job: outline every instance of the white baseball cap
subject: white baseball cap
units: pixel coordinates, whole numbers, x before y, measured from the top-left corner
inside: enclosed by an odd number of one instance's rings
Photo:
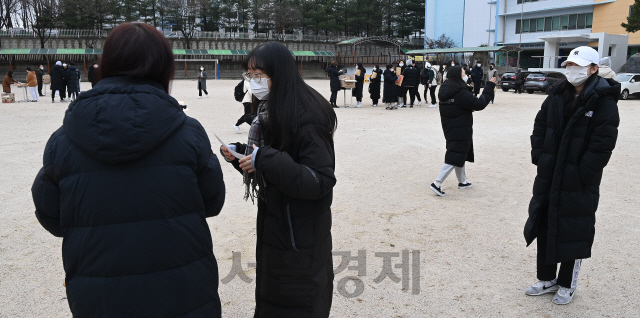
[[[561,66],[565,67],[568,62],[573,62],[583,67],[588,66],[593,63],[594,64],[599,65],[600,59],[598,52],[594,49],[590,47],[586,46],[582,46],[574,49],[569,53],[567,60],[562,63]]]

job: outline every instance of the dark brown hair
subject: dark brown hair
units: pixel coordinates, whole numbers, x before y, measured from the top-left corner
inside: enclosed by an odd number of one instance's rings
[[[168,94],[170,82],[173,78],[175,72],[174,57],[171,47],[164,35],[150,25],[142,23],[124,23],[113,29],[105,41],[98,68],[101,79],[105,78],[122,76],[132,78],[152,80],[161,84],[164,89]]]

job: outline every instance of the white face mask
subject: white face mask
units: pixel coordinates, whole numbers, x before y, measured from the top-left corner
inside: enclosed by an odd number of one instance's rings
[[[466,76],[462,77],[462,80],[466,83],[468,79],[468,76],[464,75]]]
[[[63,64],[63,67],[66,67],[67,65],[68,64]]]
[[[588,71],[589,67],[573,66],[567,66],[566,69],[565,73],[567,77],[567,80],[574,86],[579,86],[585,82],[587,80],[588,76]]]
[[[250,81],[250,85],[251,91],[254,96],[260,100],[266,100],[268,95],[270,91],[268,87],[268,81],[266,78],[262,78],[260,82],[259,83],[254,80],[256,79],[251,79]]]
[[[451,66],[455,66],[455,63],[451,63]]]
[[[373,71],[376,71],[378,69],[375,67],[373,67]]]
[[[481,64],[477,64],[478,67],[481,67]]]
[[[400,63],[399,65],[400,67],[404,66],[404,63]]]
[[[204,71],[204,68],[200,68],[201,71]]]

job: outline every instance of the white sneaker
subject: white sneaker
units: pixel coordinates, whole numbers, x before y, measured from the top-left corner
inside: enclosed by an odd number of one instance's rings
[[[203,96],[199,96],[198,99],[201,99],[202,97]]]
[[[241,130],[239,126],[233,126],[234,130],[239,134],[241,133]]]
[[[206,94],[206,97],[209,98],[209,96],[210,95]]]
[[[431,108],[435,108],[438,106],[434,104],[432,104],[427,107]]]
[[[560,286],[559,289],[556,294],[551,301],[555,304],[560,305],[565,305],[570,303],[571,302],[573,297],[576,290],[575,288],[567,288]]]
[[[422,105],[422,102],[420,100],[417,105],[420,106],[418,105]]]
[[[377,104],[372,104],[372,107],[377,107]]]
[[[561,288],[557,283],[557,282],[556,278],[552,281],[539,281],[536,283],[528,287],[525,292],[526,295],[535,296],[541,295],[558,291],[559,288]]]

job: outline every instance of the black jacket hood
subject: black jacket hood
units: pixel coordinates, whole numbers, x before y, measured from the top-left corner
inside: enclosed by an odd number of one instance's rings
[[[444,101],[452,99],[456,94],[462,90],[468,89],[463,86],[452,83],[449,79],[443,83],[440,88],[438,95],[440,100]]]
[[[100,161],[111,164],[122,163],[140,158],[156,148],[183,124],[186,118],[177,101],[166,93],[159,83],[152,81],[119,77],[103,79],[92,89],[79,95],[78,99],[70,105],[65,114],[63,125],[64,132],[72,142],[83,151]]]

